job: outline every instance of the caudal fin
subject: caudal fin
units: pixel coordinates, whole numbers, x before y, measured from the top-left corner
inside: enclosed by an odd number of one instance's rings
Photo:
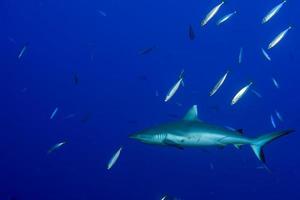
[[[282,131],[274,132],[269,134],[263,135],[253,140],[251,146],[255,154],[258,158],[258,159],[264,163],[265,163],[265,157],[263,151],[263,147],[267,144],[278,138],[286,135],[292,132],[294,132],[294,130],[284,130],[286,131]]]

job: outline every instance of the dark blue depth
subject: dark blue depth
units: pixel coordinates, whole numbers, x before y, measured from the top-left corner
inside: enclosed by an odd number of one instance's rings
[[[284,123],[277,122],[278,130],[290,128],[299,130],[300,92],[299,45],[299,15],[300,3],[296,0],[290,0],[269,23],[262,25],[260,20],[280,0],[260,1],[228,0],[215,17],[204,27],[200,27],[200,22],[210,9],[221,1],[197,0],[184,1],[180,0],[126,0],[95,1],[77,0],[73,1],[49,0],[32,1],[2,0],[0,4],[0,67],[1,71],[0,86],[1,96],[0,129],[0,200],[88,200],[103,199],[158,200],[165,194],[185,200],[226,200],[281,199],[296,200],[300,198],[300,174],[299,131],[284,137],[267,146],[265,152],[268,165],[272,173],[257,168],[261,165],[250,148],[246,146],[240,150],[230,146],[223,149],[210,148],[204,150],[196,148],[183,150],[145,145],[129,139],[128,135],[153,125],[181,118],[194,103],[198,105],[200,119],[211,123],[243,129],[248,136],[255,136],[274,131],[269,116],[277,109],[284,116]],[[273,62],[266,61],[261,52],[275,36],[290,25],[293,27],[281,43],[269,52]],[[253,80],[253,88],[261,93],[264,98],[259,98],[250,92],[235,106],[229,106],[234,93]],[[166,93],[176,81],[181,69],[185,69],[185,84],[168,103],[163,102]],[[231,72],[225,83],[215,96],[209,98],[209,92],[216,82],[229,68]],[[124,148],[119,160],[110,171],[106,170],[107,161],[120,146]],[[214,24],[222,16],[235,10],[238,14],[219,27]],[[68,141],[62,148],[47,155],[49,148],[60,141]],[[239,66],[237,57],[241,46],[244,50],[243,62]],[[189,40],[189,28],[191,24],[195,32],[195,40]],[[271,77],[276,77],[280,84],[280,90],[274,87]],[[26,43],[27,49],[21,59],[16,58]],[[53,120],[48,119],[56,106],[59,110]],[[148,48],[154,48],[148,52],[140,53]]]

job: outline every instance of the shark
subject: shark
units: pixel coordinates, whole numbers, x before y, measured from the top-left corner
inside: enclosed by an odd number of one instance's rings
[[[242,130],[235,130],[212,124],[201,121],[198,117],[198,110],[197,105],[193,105],[187,112],[183,119],[168,123],[163,124],[137,132],[128,136],[129,138],[134,139],[140,142],[153,145],[157,145],[171,147],[175,147],[179,149],[183,149],[187,147],[207,147],[211,146],[216,147],[224,147],[228,145],[232,145],[239,149],[242,145],[250,145],[256,156],[261,162],[266,163],[265,155],[263,149],[266,145],[275,140],[295,131],[291,129],[269,133],[255,138],[245,136]]]

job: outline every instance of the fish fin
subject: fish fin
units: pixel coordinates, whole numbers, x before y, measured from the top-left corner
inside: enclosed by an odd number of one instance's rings
[[[243,144],[234,144],[234,147],[238,149],[241,149],[242,145]]]
[[[182,79],[183,81],[184,77],[184,70],[183,68],[179,76],[179,79]]]
[[[167,139],[166,139],[163,141],[165,145],[175,147],[181,150],[185,149],[181,146],[179,146],[181,145],[171,140]]]
[[[195,105],[191,108],[190,108],[186,114],[183,119],[187,121],[191,121],[198,120],[198,112],[197,105]]]
[[[237,129],[236,132],[242,135],[244,134],[244,130],[242,129]]]
[[[274,132],[269,134],[263,135],[257,138],[253,139],[252,144],[251,142],[251,147],[253,150],[258,159],[264,163],[266,162],[265,157],[263,150],[263,147],[267,144],[280,137],[287,135],[292,132],[294,132],[294,130],[288,130],[284,131]]]

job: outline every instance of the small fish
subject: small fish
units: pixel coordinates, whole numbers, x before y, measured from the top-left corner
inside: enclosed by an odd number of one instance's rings
[[[273,83],[276,88],[279,89],[280,87],[278,82],[273,76],[272,81]]]
[[[52,113],[50,117],[50,120],[52,120],[55,116],[57,114],[58,108],[57,106]]]
[[[122,147],[120,147],[117,151],[112,157],[109,161],[107,166],[107,170],[110,170],[114,165],[117,161],[119,157],[122,150]]]
[[[217,92],[224,82],[228,75],[229,71],[228,70],[225,74],[225,76],[224,74],[220,80],[219,78],[219,80],[212,90],[211,89],[210,96],[212,96]]]
[[[104,17],[108,16],[107,15],[106,12],[102,11],[103,10],[98,10],[98,13]]]
[[[273,16],[277,14],[282,7],[286,2],[287,1],[283,1],[283,2],[274,7],[273,9],[269,11],[265,17],[263,18],[262,23],[263,24],[268,22]]]
[[[270,43],[268,46],[268,49],[270,49],[276,46],[284,37],[287,33],[292,27],[290,25],[289,27],[276,36]]]
[[[61,142],[56,144],[48,150],[48,154],[49,154],[63,146],[63,145],[67,143],[65,142]]]
[[[275,109],[275,113],[278,119],[282,122],[283,122],[283,118],[281,114],[276,110]]]
[[[243,53],[243,47],[241,47],[239,53],[238,61],[240,65],[242,63]]]
[[[180,107],[184,104],[177,102],[175,104]]]
[[[139,50],[139,55],[144,55],[148,54],[153,51],[156,47],[154,46],[152,47],[146,48],[141,50],[140,52]]]
[[[274,129],[275,128],[277,127],[274,119],[273,115],[271,115],[270,118],[271,123]]]
[[[196,36],[195,37],[195,33],[191,24],[189,27],[189,38],[190,40],[194,40]]]
[[[252,89],[251,92],[255,94],[258,98],[262,98],[262,95],[258,92],[256,90]]]
[[[77,114],[74,113],[70,114],[63,118],[65,120],[70,119],[75,117],[76,115]]]
[[[218,26],[222,24],[228,20],[234,15],[238,12],[236,11],[233,12],[228,14],[224,16],[220,19],[219,19],[217,23],[216,23]]]
[[[262,48],[261,49],[261,50],[265,58],[269,61],[271,61],[271,58],[266,51]]]
[[[159,93],[157,89],[155,92],[155,96],[158,97],[159,95]]]
[[[162,197],[161,200],[167,200],[168,196],[169,195],[166,195]]]
[[[248,90],[249,88],[253,83],[251,81],[249,84],[244,87],[236,94],[232,100],[231,105],[233,105],[237,103],[245,94]]]
[[[263,166],[260,166],[256,167],[256,169],[265,169],[265,167]]]
[[[27,49],[27,45],[29,44],[25,44],[21,50],[18,56],[18,59],[21,59],[22,58],[24,54]]]
[[[205,26],[216,14],[221,7],[224,3],[224,1],[222,1],[222,2],[213,8],[206,16],[202,21],[201,24],[201,26]]]
[[[179,88],[181,84],[182,86],[184,85],[183,78],[184,70],[183,70],[180,75],[179,78],[179,79],[176,83],[169,91],[166,96],[164,101],[166,102],[170,100],[175,94]]]

